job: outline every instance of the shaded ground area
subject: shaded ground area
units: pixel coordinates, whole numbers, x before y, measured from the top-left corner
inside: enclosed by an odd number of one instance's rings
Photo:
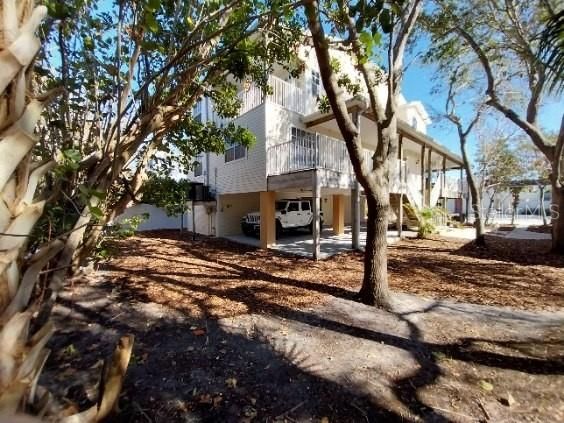
[[[285,256],[219,239],[205,238],[179,240],[177,232],[158,232],[126,240],[119,245],[119,255],[105,267],[114,281],[144,294],[152,301],[174,306],[195,317],[207,316],[224,317],[241,313],[266,311],[272,304],[296,307],[310,306],[321,303],[328,295],[344,298],[352,298],[359,288],[362,277],[362,254],[349,252],[324,261],[314,262],[306,258]],[[488,237],[489,249],[481,249],[466,241],[439,238],[427,240],[408,240],[389,246],[390,282],[392,289],[439,299],[449,298],[480,304],[510,306],[526,309],[547,309],[564,308],[564,258],[548,254],[549,242],[539,241],[520,242],[493,237]],[[257,299],[252,304],[248,301],[251,291]]]
[[[549,223],[549,225],[536,225],[530,226],[526,229],[529,231],[533,232],[550,234],[552,231],[552,227]]]
[[[49,361],[45,379],[50,379],[50,370],[62,364],[67,368],[61,376],[73,388],[64,394],[71,400],[84,402],[90,393],[81,389],[99,375],[100,358],[109,353],[118,334],[135,333],[137,340],[117,421],[160,422],[264,422],[499,421],[560,421],[564,420],[564,313],[542,312],[533,313],[440,300],[425,300],[410,294],[396,294],[394,313],[382,312],[351,301],[361,274],[361,256],[351,253],[316,263],[304,258],[285,257],[212,239],[182,240],[174,233],[161,232],[126,240],[119,245],[120,256],[108,263],[104,271],[87,278],[65,293],[56,311],[67,332],[57,334],[52,343],[64,348]],[[393,290],[417,293],[436,298],[474,299],[483,304],[509,304],[522,308],[555,309],[563,306],[562,261],[554,256],[517,250],[511,256],[508,241],[490,239],[489,254],[461,242],[436,240],[403,242],[389,248]]]

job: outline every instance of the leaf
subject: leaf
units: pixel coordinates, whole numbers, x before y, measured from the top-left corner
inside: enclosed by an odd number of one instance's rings
[[[159,9],[160,5],[160,0],[148,0],[147,7],[146,7],[149,12],[154,12]]]
[[[490,383],[484,380],[480,380],[479,382],[479,386],[484,390],[488,392],[491,392],[494,388],[494,386]]]
[[[148,13],[145,17],[145,24],[146,26],[151,32],[156,33],[159,31],[159,25],[157,21],[153,15]]]
[[[382,38],[382,34],[378,32],[376,32],[372,34],[372,37],[374,45],[377,46],[381,45]]]
[[[391,32],[393,28],[393,26],[392,17],[389,9],[383,9],[379,17],[379,21],[382,28],[383,32],[387,34]]]
[[[228,387],[234,389],[237,387],[237,379],[233,377],[226,379],[225,382]]]
[[[99,219],[103,217],[103,213],[101,209],[99,207],[91,206],[89,208],[90,213],[94,216],[94,217]]]
[[[369,53],[372,51],[373,43],[373,38],[371,33],[367,31],[365,31],[361,33],[359,37],[359,41],[364,45],[366,51]]]

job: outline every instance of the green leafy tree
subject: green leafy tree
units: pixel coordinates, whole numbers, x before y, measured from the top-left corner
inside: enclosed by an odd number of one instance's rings
[[[48,181],[60,194],[52,206],[58,208],[64,216],[62,222],[73,221],[73,230],[66,240],[63,254],[55,267],[66,270],[54,271],[54,277],[62,280],[69,266],[75,266],[94,249],[105,225],[123,212],[128,203],[136,199],[147,175],[148,164],[157,155],[164,157],[180,154],[187,163],[200,151],[223,152],[225,138],[250,145],[254,138],[249,131],[231,124],[222,127],[209,122],[201,123],[192,112],[197,102],[204,97],[212,99],[217,116],[228,119],[237,116],[240,104],[236,94],[241,84],[250,81],[267,90],[267,75],[274,62],[290,63],[301,37],[299,21],[292,12],[296,5],[281,0],[274,5],[246,0],[201,2],[189,1],[135,1],[89,2],[78,0],[67,2],[46,0],[51,18],[43,29],[49,48],[44,50],[38,70],[43,76],[37,80],[41,86],[49,87],[62,83],[68,88],[63,96],[49,107],[41,133],[40,155],[51,156],[78,154],[74,167],[66,167],[59,178]]]
[[[541,34],[546,28],[546,20],[552,21],[561,11],[561,6],[551,1],[539,0],[524,2],[513,0],[484,0],[468,3],[449,0],[436,0],[428,20],[433,26],[433,38],[432,47],[435,59],[442,65],[454,69],[461,67],[477,81],[484,81],[483,95],[485,104],[500,113],[526,133],[534,145],[545,155],[551,166],[551,181],[553,208],[553,221],[552,244],[554,252],[564,253],[564,189],[562,173],[562,165],[564,142],[564,115],[556,143],[552,144],[548,135],[538,124],[539,110],[547,94],[554,85],[549,84],[550,71],[541,42]],[[558,41],[552,40],[551,45],[556,47]]]
[[[75,405],[63,407],[40,382],[40,376],[50,352],[47,343],[55,330],[50,313],[38,313],[44,300],[41,282],[50,287],[54,280],[49,265],[61,255],[64,249],[63,234],[43,239],[40,245],[29,241],[36,224],[44,212],[47,201],[59,192],[49,183],[50,173],[57,163],[51,158],[44,160],[35,150],[39,140],[34,134],[42,112],[49,101],[62,91],[58,88],[44,92],[34,85],[34,59],[42,45],[38,35],[38,27],[47,14],[46,7],[36,6],[34,0],[0,0],[0,154],[0,286],[0,414],[4,422],[16,420],[15,414],[34,413],[47,421],[68,421],[95,422],[104,420],[116,406],[133,346],[133,336],[122,337],[112,359],[104,364],[105,371],[100,382],[96,401],[83,411],[77,414]],[[64,150],[59,170],[76,169],[76,156],[69,150]],[[56,378],[57,385],[66,378]]]
[[[147,181],[143,185],[141,190],[142,200],[145,203],[154,205],[165,210],[168,216],[180,215],[186,212],[190,182],[186,180],[176,180],[170,177],[160,177],[152,174]]]
[[[547,186],[550,186],[550,176],[551,170],[550,163],[542,153],[531,143],[529,139],[521,139],[518,145],[519,159],[525,171],[525,179],[537,184],[539,191],[539,201],[540,213],[543,220],[543,225],[547,226],[548,220],[546,210],[544,205]],[[557,136],[552,134],[551,139],[555,142]]]
[[[422,7],[422,1],[416,0],[403,2],[387,1],[373,2],[364,0],[339,2],[307,0],[305,4],[305,12],[317,57],[321,76],[329,104],[346,145],[357,179],[362,186],[366,196],[368,214],[363,283],[359,294],[362,302],[387,308],[391,307],[388,284],[387,261],[387,235],[389,200],[389,184],[388,179],[390,160],[397,157],[399,140],[397,129],[397,119],[398,99],[404,67],[404,54]],[[336,48],[349,54],[357,69],[362,83],[362,89],[369,99],[367,107],[374,117],[378,143],[370,164],[365,162],[362,152],[358,111],[352,117],[347,109],[346,100],[339,74],[332,65],[331,48]],[[378,51],[382,52],[384,72],[372,62]],[[382,99],[377,88],[380,83],[386,85],[386,95]]]
[[[557,12],[553,9],[548,16],[545,27],[540,36],[540,48],[541,58],[544,62],[547,68],[547,78],[550,85],[550,89],[557,92],[561,92],[564,87],[564,8]],[[551,3],[547,3],[549,7]]]
[[[484,132],[479,135],[479,142],[475,160],[475,171],[479,180],[479,190],[478,194],[482,197],[487,193],[489,201],[485,215],[485,224],[488,224],[489,219],[493,207],[496,194],[501,190],[505,189],[512,181],[521,180],[525,177],[525,169],[515,148],[510,145],[510,137],[494,133],[492,138],[491,132],[489,128],[484,128]]]
[[[468,104],[465,98],[469,92],[476,90],[473,82],[468,76],[467,72],[460,66],[452,70],[447,66],[440,66],[440,71],[447,81],[448,90],[445,103],[444,116],[450,123],[454,125],[457,131],[466,177],[471,196],[471,203],[474,216],[474,225],[476,232],[475,243],[480,246],[485,246],[485,233],[481,190],[476,176],[473,171],[472,166],[468,152],[468,143],[473,130],[479,122],[483,112],[483,103],[477,102]],[[463,102],[463,106],[472,110],[468,113],[468,117],[464,119],[459,111],[460,102]],[[426,61],[435,61],[435,51],[432,51],[427,54]],[[429,20],[428,17],[422,21],[427,22],[427,28]]]

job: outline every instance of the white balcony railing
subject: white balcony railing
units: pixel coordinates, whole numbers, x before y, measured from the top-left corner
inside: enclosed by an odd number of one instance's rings
[[[343,141],[318,134],[314,134],[310,139],[305,139],[293,140],[273,145],[267,149],[267,171],[268,175],[279,175],[298,171],[314,169],[325,169],[347,174],[353,174],[352,164],[349,158],[345,143]]]
[[[277,104],[287,109],[301,114],[305,114],[311,112],[310,110],[306,110],[307,108],[306,93],[300,88],[293,84],[276,77],[270,76],[268,81],[269,85],[272,89],[272,94],[268,95],[267,99],[275,104]]]
[[[261,89],[255,85],[251,84],[239,92],[236,97],[241,101],[241,106],[237,117],[238,117],[259,106],[266,100],[279,105],[289,110],[302,114],[313,113],[317,108],[317,103],[306,93],[300,87],[273,76],[269,76],[268,83],[271,89],[271,94],[265,95]],[[218,125],[226,125],[233,119],[229,118],[223,118],[218,115],[212,107],[211,114],[211,120]]]

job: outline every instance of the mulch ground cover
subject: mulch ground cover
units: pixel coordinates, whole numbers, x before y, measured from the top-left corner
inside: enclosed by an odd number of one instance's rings
[[[256,249],[221,239],[200,237],[194,242],[189,234],[182,235],[175,231],[154,231],[117,243],[118,255],[103,266],[114,283],[126,284],[126,288],[155,302],[172,306],[195,317],[207,316],[224,317],[251,312],[264,312],[275,306],[294,307],[311,306],[322,303],[329,295],[353,298],[360,287],[363,269],[362,254],[353,252],[338,255],[326,260],[315,262],[305,257],[284,256],[271,251]],[[481,248],[468,241],[448,239],[438,237],[422,240],[406,240],[390,246],[388,259],[391,289],[439,299],[449,299],[480,304],[508,306],[530,310],[552,310],[564,307],[564,258],[549,253],[550,241],[508,240],[488,235],[486,248]]]

